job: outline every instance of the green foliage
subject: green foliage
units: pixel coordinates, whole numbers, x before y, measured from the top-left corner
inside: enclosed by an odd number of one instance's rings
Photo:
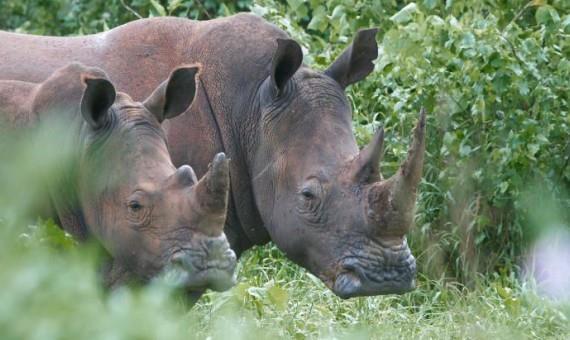
[[[168,288],[157,284],[140,291],[129,289],[120,289],[109,294],[102,291],[96,268],[96,258],[94,250],[84,246],[63,251],[52,249],[43,237],[33,233],[50,234],[49,241],[60,240],[67,240],[66,236],[47,225],[40,224],[32,231],[18,237],[14,230],[0,222],[0,299],[3,303],[0,307],[0,337],[4,339],[74,339],[86,337],[104,339],[112,337],[125,338],[173,338],[177,335],[183,334],[179,319],[183,309],[171,300]],[[43,238],[43,242],[29,242]]]
[[[70,250],[75,248],[78,244],[77,240],[67,233],[63,232],[61,228],[50,219],[45,221],[39,219],[36,224],[27,226],[28,230],[25,232],[19,235],[20,240],[24,241],[24,244],[30,247],[42,246],[44,245],[62,250]]]
[[[214,0],[29,0],[25,1],[15,0],[1,0],[0,5],[3,11],[0,11],[0,29],[15,30],[44,35],[71,35],[96,33],[142,17],[169,15],[194,19],[206,19],[229,15],[238,11],[247,10],[250,0],[224,0],[220,1]]]
[[[272,245],[250,252],[241,262],[238,286],[226,293],[207,294],[192,311],[197,315],[210,313],[211,317],[200,322],[205,335],[228,335],[227,330],[216,328],[228,325],[251,332],[258,331],[263,339],[270,335],[297,339],[312,338],[372,338],[377,339],[400,338],[485,338],[492,336],[500,338],[551,337],[556,338],[568,332],[568,306],[551,304],[547,300],[536,295],[532,286],[520,283],[513,275],[493,275],[480,281],[475,288],[469,289],[460,284],[447,282],[441,279],[432,280],[420,275],[418,290],[406,295],[361,298],[342,300],[326,289],[317,278],[293,265]],[[287,309],[273,302],[268,292],[271,287],[276,287],[288,297]]]
[[[137,289],[123,288],[110,292],[102,291],[97,269],[100,261],[95,248],[84,246],[64,249],[52,247],[49,241],[33,234],[52,234],[51,240],[68,238],[61,231],[51,230],[51,226],[40,223],[23,237],[17,230],[0,222],[0,336],[4,339],[74,339],[88,337],[92,339],[125,338],[150,339],[164,338],[173,339],[243,339],[276,337],[300,339],[309,338],[371,338],[378,339],[401,338],[532,338],[563,338],[569,331],[570,306],[555,303],[537,295],[531,286],[521,284],[512,276],[493,275],[473,289],[440,280],[429,280],[422,276],[418,290],[408,295],[341,300],[328,291],[319,280],[291,263],[274,246],[267,246],[248,253],[242,260],[238,275],[241,282],[231,290],[223,293],[207,293],[193,309],[188,311],[186,306],[168,286],[159,281]],[[44,239],[41,243],[28,241]]]

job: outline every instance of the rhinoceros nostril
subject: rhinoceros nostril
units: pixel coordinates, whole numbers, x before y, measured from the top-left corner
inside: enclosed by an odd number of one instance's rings
[[[209,247],[207,249],[207,259],[208,267],[227,268],[225,267],[232,266],[236,261],[236,256],[234,252],[229,248],[229,244],[226,242],[220,242],[215,240],[208,243]]]
[[[362,283],[361,278],[353,271],[345,268],[345,270],[336,277],[333,286],[333,290],[339,297],[343,298],[348,298],[355,295],[361,289]]]
[[[214,237],[205,237],[202,241],[202,246],[204,250],[208,255],[208,257],[216,257],[223,256],[227,249],[229,249],[229,244],[226,239],[224,235]]]
[[[181,269],[187,268],[191,264],[191,260],[190,259],[186,254],[182,253],[177,253],[170,259],[170,263],[171,267]]]

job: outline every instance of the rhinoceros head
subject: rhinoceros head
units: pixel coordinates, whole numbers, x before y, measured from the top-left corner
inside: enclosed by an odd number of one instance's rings
[[[224,154],[216,155],[207,173],[199,181],[190,166],[184,165],[176,169],[172,163],[167,148],[165,136],[160,123],[185,111],[194,99],[198,66],[185,66],[177,69],[142,103],[133,101],[127,94],[116,92],[113,85],[102,72],[75,64],[60,72],[81,71],[81,95],[80,114],[75,115],[81,123],[77,171],[78,201],[88,229],[98,238],[113,257],[115,267],[122,268],[114,272],[146,281],[166,268],[174,273],[178,283],[190,291],[199,291],[207,288],[226,289],[233,284],[236,258],[223,233],[229,185],[229,161]],[[122,281],[121,276],[109,279]],[[60,91],[67,85],[61,83]]]
[[[271,73],[260,88],[259,101],[260,112],[259,139],[252,174],[256,202],[273,241],[292,259],[320,278],[334,293],[343,298],[405,292],[415,288],[416,265],[406,241],[406,234],[413,223],[416,192],[421,176],[424,153],[425,114],[422,110],[406,160],[396,174],[385,181],[379,173],[379,164],[383,151],[383,130],[379,130],[369,145],[359,152],[351,124],[351,109],[344,92],[345,87],[362,79],[373,70],[372,62],[377,56],[376,29],[360,31],[352,45],[324,72],[316,72],[302,65],[302,52],[298,44],[292,40],[278,40],[278,46],[273,58]]]

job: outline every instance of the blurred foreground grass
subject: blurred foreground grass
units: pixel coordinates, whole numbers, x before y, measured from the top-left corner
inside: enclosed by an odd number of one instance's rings
[[[482,279],[472,290],[444,280],[430,281],[420,276],[418,289],[408,295],[361,298],[344,301],[336,297],[314,277],[285,259],[275,247],[267,246],[250,251],[240,262],[238,286],[227,292],[206,294],[193,309],[189,309],[164,283],[156,282],[146,287],[122,288],[112,292],[103,292],[98,279],[98,259],[96,247],[73,245],[55,225],[46,222],[17,231],[3,225],[0,232],[0,339],[59,339],[96,338],[179,339],[197,338],[234,339],[267,338],[271,336],[290,338],[469,338],[480,339],[495,337],[502,339],[547,338],[566,338],[570,332],[570,304],[539,296],[531,283],[524,283],[513,276]]]

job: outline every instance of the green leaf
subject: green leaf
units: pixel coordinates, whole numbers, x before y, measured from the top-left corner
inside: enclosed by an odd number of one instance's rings
[[[418,13],[417,5],[413,2],[403,8],[398,12],[391,17],[390,16],[390,20],[397,24],[404,24],[412,20],[414,14]]]
[[[456,139],[455,135],[448,131],[444,133],[444,135],[443,140],[444,144],[449,145],[449,146],[453,144],[453,143]]]
[[[341,5],[337,5],[333,10],[331,16],[331,20],[339,20],[344,14],[345,16],[345,7]]]
[[[308,26],[307,25],[308,29],[316,30],[317,31],[324,32],[326,29],[328,25],[327,21],[325,8],[322,6],[320,6],[313,10],[313,16]]]
[[[308,14],[308,10],[304,0],[287,0],[287,2],[293,11],[299,18],[303,18],[307,16]]]
[[[267,15],[269,13],[269,9],[265,7],[261,6],[257,4],[254,4],[251,8],[251,12],[257,15],[262,17]]]
[[[461,144],[463,145],[460,145],[460,149],[459,150],[460,156],[464,157],[469,155],[470,154],[472,150],[471,146],[465,144]]]
[[[534,157],[537,152],[539,151],[540,147],[538,144],[534,144],[532,143],[527,145],[528,150],[531,157]]]
[[[168,3],[168,12],[171,13],[173,12],[181,5],[182,1],[183,0],[169,0]]]
[[[437,5],[439,1],[437,0],[424,0],[424,2],[423,2],[426,7],[426,8],[430,9],[434,9]]]
[[[521,96],[525,96],[529,94],[530,91],[528,86],[528,82],[522,80],[517,83],[517,85],[518,89]]]
[[[540,24],[544,25],[548,27],[558,23],[560,22],[560,17],[556,9],[551,6],[547,5],[545,5],[538,8],[535,14],[535,18],[538,24]]]
[[[166,16],[167,14],[167,13],[164,7],[156,0],[150,0],[152,7],[158,16]]]
[[[502,194],[506,192],[509,187],[509,183],[507,182],[502,182],[499,186],[499,190]]]
[[[252,286],[247,289],[247,294],[252,297],[258,300],[262,300],[263,298],[263,293],[264,289],[259,287]]]
[[[462,35],[462,37],[461,42],[460,40],[459,46],[461,49],[472,48],[475,46],[475,37],[473,33],[469,32],[468,32]]]
[[[287,0],[288,5],[290,6],[292,10],[296,10],[302,6],[303,6],[305,1],[303,0]]]
[[[492,83],[494,91],[498,93],[502,93],[507,91],[510,83],[511,83],[510,78],[508,75],[503,72],[498,72],[493,79]]]
[[[485,240],[486,236],[484,233],[480,233],[475,239],[475,244],[478,245],[480,244]]]
[[[567,35],[568,34],[570,33],[570,15],[565,15],[562,20],[561,27]]]

